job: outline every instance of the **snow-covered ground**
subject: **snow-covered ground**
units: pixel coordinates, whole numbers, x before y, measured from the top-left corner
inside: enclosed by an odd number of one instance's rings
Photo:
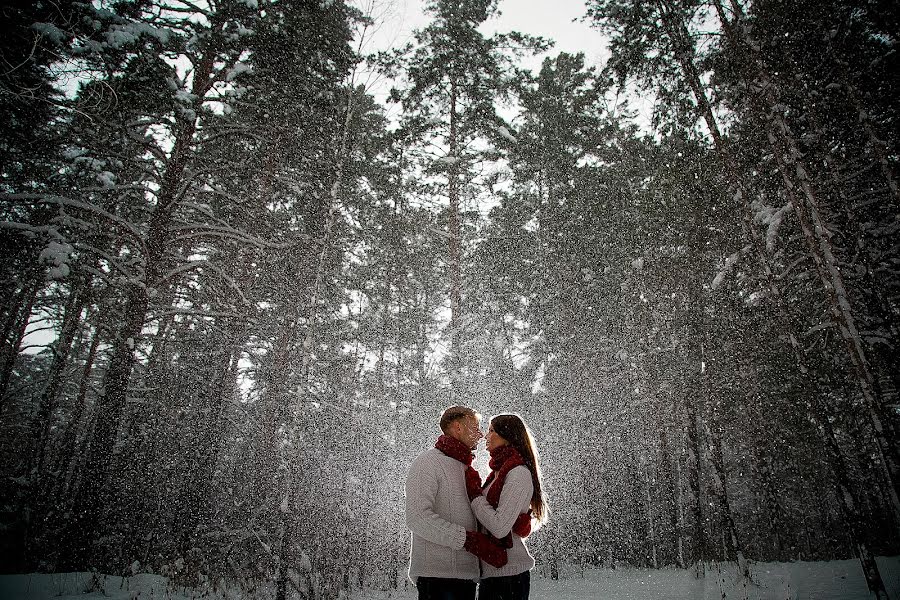
[[[750,563],[751,582],[741,581],[735,565],[713,565],[702,578],[697,578],[694,570],[652,570],[628,568],[587,570],[583,577],[578,573],[559,581],[538,577],[533,577],[531,597],[536,599],[573,600],[870,600],[858,561],[846,560],[828,562]],[[165,599],[172,600],[229,599],[265,597],[269,594],[242,594],[235,590],[215,594],[208,591],[176,589],[162,576],[145,574],[128,577],[96,576],[86,573],[0,575],[0,600],[116,600]],[[900,557],[877,559],[891,600],[900,600]],[[361,600],[412,600],[417,596],[411,585],[396,591],[355,590],[350,598]]]

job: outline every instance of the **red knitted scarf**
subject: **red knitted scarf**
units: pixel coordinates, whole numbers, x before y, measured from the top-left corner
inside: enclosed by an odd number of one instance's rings
[[[436,442],[435,447],[446,455],[459,461],[467,466],[471,466],[474,456],[471,449],[462,442],[451,436],[447,435],[441,435]]]
[[[525,464],[523,459],[517,449],[510,445],[504,445],[491,452],[491,457],[489,464],[492,471],[484,482],[485,487],[493,482],[486,496],[489,503],[495,510],[498,506],[500,497],[508,472],[517,466],[521,466]]]
[[[516,448],[510,445],[505,445],[492,450],[489,465],[492,470],[484,483],[485,488],[493,482],[486,496],[487,501],[493,508],[497,508],[507,474],[515,467],[525,465],[524,460]],[[531,533],[531,510],[520,514],[512,528],[512,532],[524,538]],[[507,534],[502,540],[497,540],[500,545],[507,548],[512,546],[511,534]]]

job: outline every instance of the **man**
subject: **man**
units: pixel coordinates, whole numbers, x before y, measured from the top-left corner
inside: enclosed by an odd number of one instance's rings
[[[480,572],[479,558],[499,566],[506,564],[506,551],[491,543],[485,535],[476,531],[477,526],[467,491],[467,477],[471,487],[480,488],[480,477],[471,464],[474,457],[472,451],[483,436],[480,427],[480,416],[469,407],[453,406],[443,412],[440,419],[441,435],[434,447],[420,454],[411,464],[406,484],[406,523],[412,534],[409,571],[409,578],[418,588],[419,600],[474,600]]]

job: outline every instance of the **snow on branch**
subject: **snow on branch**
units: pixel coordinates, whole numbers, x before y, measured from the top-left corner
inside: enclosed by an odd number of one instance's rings
[[[63,241],[50,240],[38,257],[38,261],[49,266],[48,278],[53,279],[62,279],[68,276],[71,271],[69,264],[69,260],[74,249],[71,244]]]
[[[173,241],[182,241],[188,239],[200,237],[216,237],[235,240],[262,248],[277,249],[287,249],[293,247],[297,242],[290,242],[278,243],[253,236],[245,232],[229,227],[219,227],[212,225],[184,225],[175,227],[173,231],[180,231],[185,233],[176,237]],[[301,234],[297,234],[300,238],[310,242],[319,243],[318,241],[308,236]]]
[[[508,141],[512,143],[516,143],[519,141],[517,139],[505,126],[497,124],[491,124],[496,133]]]
[[[239,313],[223,311],[211,311],[195,309],[174,307],[163,311],[160,311],[159,316],[170,315],[177,315],[194,316],[206,318],[234,318],[239,319],[247,316]]]
[[[77,249],[92,253],[104,259],[109,267],[119,272],[121,276],[129,280],[134,278],[135,274],[129,271],[121,262],[118,258],[92,245],[83,242],[77,241],[74,244]]]
[[[71,207],[91,212],[104,218],[124,232],[129,234],[143,246],[143,234],[130,223],[115,215],[106,211],[95,205],[74,199],[55,195],[18,193],[20,194],[0,193],[0,200],[14,202],[31,201],[46,204],[56,204],[62,207]]]
[[[10,229],[18,231],[27,237],[33,238],[39,235],[46,235],[54,239],[62,239],[61,235],[55,226],[51,225],[37,226],[30,225],[23,223],[7,221],[0,221],[0,229]]]
[[[792,202],[788,202],[782,207],[777,210],[771,207],[766,206],[759,208],[755,216],[755,220],[767,225],[766,242],[766,250],[769,252],[774,252],[777,235],[784,218],[793,208]]]
[[[748,245],[737,251],[726,258],[723,266],[711,283],[711,288],[714,290],[720,287],[725,278],[732,271],[742,255],[746,254],[752,249],[752,245]]]
[[[35,238],[39,235],[45,235],[50,238],[38,257],[38,262],[47,265],[49,269],[47,275],[49,279],[63,279],[71,273],[71,268],[69,264],[74,248],[60,233],[54,225],[34,226],[22,223],[5,221],[0,223],[0,229],[6,229],[15,230],[30,238]]]
[[[245,306],[252,306],[252,304],[246,297],[236,282],[219,267],[208,261],[190,261],[173,269],[162,277],[162,281],[166,281],[177,275],[194,269],[201,270],[208,269],[219,275],[226,284],[238,295]]]

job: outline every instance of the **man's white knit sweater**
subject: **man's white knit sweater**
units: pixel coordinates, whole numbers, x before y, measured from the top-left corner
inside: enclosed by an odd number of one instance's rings
[[[475,530],[476,524],[466,491],[465,480],[466,465],[446,455],[435,447],[419,455],[410,467],[406,483],[406,523],[412,534],[409,573],[410,579],[414,584],[419,576],[478,580],[480,576],[479,559],[463,549],[467,530]]]
[[[497,510],[493,508],[487,500],[486,496],[493,483],[483,491],[484,495],[475,498],[471,505],[474,512],[481,525],[497,538],[502,538],[509,534],[516,520],[520,514],[528,511],[533,493],[533,483],[529,469],[524,466],[516,466],[507,473],[498,503]],[[532,569],[535,563],[521,537],[512,532],[513,545],[508,551],[508,563],[503,567],[498,569],[482,561],[482,579],[516,575]]]

